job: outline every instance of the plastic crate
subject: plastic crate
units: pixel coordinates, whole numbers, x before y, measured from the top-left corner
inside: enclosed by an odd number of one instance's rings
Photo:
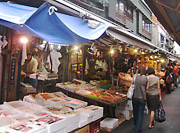
[[[95,121],[91,123],[90,124],[90,133],[100,133],[100,119],[99,119]]]

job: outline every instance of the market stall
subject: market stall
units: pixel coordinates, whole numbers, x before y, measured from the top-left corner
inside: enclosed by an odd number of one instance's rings
[[[94,123],[97,124],[97,120],[100,123],[99,119],[103,118],[103,108],[99,106],[87,106],[87,102],[72,98],[67,96],[61,92],[56,92],[54,93],[40,93],[36,95],[29,95],[24,97],[23,101],[17,101],[5,102],[0,105],[0,121],[1,119],[0,128],[0,132],[14,132],[12,133],[20,132],[24,132],[28,133],[37,132],[42,133],[47,132],[51,133],[54,132],[58,132],[65,133],[73,131],[77,131],[87,126],[87,125],[91,127]],[[89,128],[87,132],[93,132],[94,128]],[[100,126],[95,130],[100,130]]]
[[[89,105],[94,105],[103,106],[104,108],[104,117],[108,116],[113,117],[115,117],[115,110],[116,106],[126,101],[127,101],[126,93],[128,88],[124,86],[124,89],[123,86],[120,90],[120,88],[116,88],[112,86],[111,88],[105,89],[100,88],[100,84],[98,88],[98,86],[89,84],[84,81],[76,80],[73,82],[57,83],[56,85],[57,89],[63,92],[69,96],[88,102]]]

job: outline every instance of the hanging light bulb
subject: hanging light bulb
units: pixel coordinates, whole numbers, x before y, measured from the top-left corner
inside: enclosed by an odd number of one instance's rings
[[[139,51],[136,49],[134,49],[134,52],[137,53]]]
[[[28,41],[29,40],[25,37],[21,37],[20,40],[21,43],[26,44]]]
[[[163,64],[165,60],[163,59],[161,59],[161,61]]]
[[[114,53],[114,49],[113,48],[110,50],[110,54],[113,55]]]
[[[74,49],[76,52],[78,50],[78,46],[75,46]]]

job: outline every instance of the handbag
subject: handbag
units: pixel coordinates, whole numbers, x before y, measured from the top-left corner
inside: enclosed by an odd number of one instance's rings
[[[160,122],[164,122],[166,120],[165,115],[165,111],[163,107],[162,103],[160,100],[159,107],[159,108],[155,110],[155,121]]]
[[[136,76],[135,74],[133,81],[133,82],[129,88],[127,95],[128,98],[131,99],[132,99],[132,97],[134,93],[135,83]]]
[[[173,82],[173,78],[172,74],[170,74],[167,80],[167,83],[172,83]]]

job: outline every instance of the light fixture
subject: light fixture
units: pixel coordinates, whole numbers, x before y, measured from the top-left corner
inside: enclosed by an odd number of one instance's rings
[[[79,47],[78,46],[74,46],[74,50],[77,51]]]
[[[20,40],[21,43],[26,44],[28,41],[29,40],[25,37],[21,37]]]
[[[134,52],[137,53],[139,51],[136,49],[134,49]]]
[[[150,56],[151,59],[153,59],[153,56]]]
[[[111,49],[110,52],[111,55],[115,54],[114,53],[114,49]]]
[[[144,52],[141,53],[144,54]]]
[[[145,50],[146,54],[148,51],[149,50]]]
[[[161,59],[161,61],[163,64],[165,60],[163,59]]]

